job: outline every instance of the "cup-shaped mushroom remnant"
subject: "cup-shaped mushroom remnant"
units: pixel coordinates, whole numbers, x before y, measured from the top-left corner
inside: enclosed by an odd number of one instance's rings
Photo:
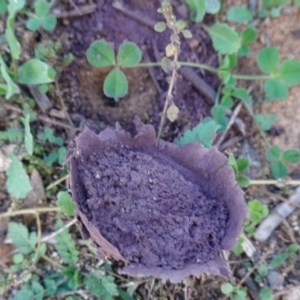
[[[156,147],[154,127],[150,125],[145,125],[137,118],[135,124],[137,133],[133,137],[118,126],[116,130],[106,129],[98,135],[88,129],[81,133],[70,145],[68,155],[68,164],[71,171],[71,181],[72,195],[77,207],[77,217],[82,226],[83,236],[92,239],[101,258],[111,258],[124,261],[125,267],[118,272],[134,276],[152,276],[177,282],[190,275],[198,276],[203,272],[210,274],[228,276],[230,271],[227,265],[220,257],[220,250],[233,248],[241,231],[243,221],[247,213],[242,191],[236,183],[232,169],[227,163],[226,157],[216,149],[207,149],[197,143],[191,143],[181,146],[160,140]]]

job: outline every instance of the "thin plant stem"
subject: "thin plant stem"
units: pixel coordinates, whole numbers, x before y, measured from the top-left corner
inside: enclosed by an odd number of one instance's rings
[[[35,252],[35,255],[33,263],[36,264],[39,258],[39,254],[41,245],[42,232],[41,227],[41,222],[40,218],[39,213],[35,213],[37,226],[37,244]]]
[[[46,242],[50,240],[51,239],[52,239],[67,229],[77,222],[77,218],[76,220],[75,218],[69,222],[61,228],[60,229],[45,237],[40,241],[45,242]]]
[[[205,64],[198,63],[192,62],[178,61],[177,63],[179,67],[184,66],[188,67],[197,68],[209,71],[218,74],[222,72],[216,68],[210,66]],[[240,80],[265,80],[271,78],[271,76],[269,75],[250,75],[244,74],[246,75],[240,74],[232,74],[232,78]],[[137,67],[161,67],[163,63],[159,62],[147,62],[145,63],[141,63],[136,66]]]
[[[60,269],[64,269],[64,266],[53,260],[49,257],[45,255],[43,255],[42,258],[51,264],[59,268]]]
[[[173,67],[171,79],[167,93],[165,102],[161,118],[157,136],[156,141],[156,145],[158,145],[158,142],[161,136],[164,124],[169,103],[174,101],[173,100],[172,92],[175,85],[177,75],[178,67],[179,69],[178,62],[178,58],[180,50],[180,39],[179,35],[180,31],[176,26],[176,18],[175,18],[170,0],[164,0],[161,5],[162,11],[164,16],[166,20],[167,25],[172,31],[171,39],[171,43],[166,47],[170,46],[174,48],[173,52],[170,56],[174,56],[173,63]]]
[[[14,216],[28,214],[46,213],[53,212],[59,212],[61,208],[57,207],[43,207],[41,208],[24,209],[15,211],[10,211],[0,214],[0,220],[3,218],[13,217]]]
[[[236,74],[232,74],[232,78],[236,79],[245,80],[265,80],[271,78],[271,76],[269,75],[248,75]]]
[[[271,185],[284,186],[288,185],[295,186],[300,186],[300,180],[250,180],[250,185]]]
[[[13,56],[12,58],[12,65],[14,77],[14,82],[18,82],[18,70],[17,61]]]
[[[169,102],[172,97],[172,91],[175,84],[177,72],[177,68],[175,67],[174,67],[172,73],[171,81],[169,86],[165,102],[163,110],[162,115],[160,122],[159,128],[156,141],[156,143],[157,145],[160,138],[162,133],[163,127],[165,121],[166,113],[169,103]],[[174,61],[176,61],[177,55],[174,56]]]
[[[268,148],[272,147],[271,146],[271,145],[268,140],[265,133],[260,127],[256,120],[255,119],[254,115],[250,108],[243,102],[244,106],[245,107],[252,118],[257,127],[257,128],[259,131],[264,141]]]
[[[70,176],[69,174],[66,175],[60,178],[54,182],[50,184],[50,185],[46,187],[46,190],[49,190],[55,187],[55,186],[68,179]]]

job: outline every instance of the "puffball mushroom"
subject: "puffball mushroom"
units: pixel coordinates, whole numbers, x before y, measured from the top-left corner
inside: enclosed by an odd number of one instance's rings
[[[108,128],[97,134],[87,128],[71,142],[68,151],[68,163],[71,173],[71,183],[72,195],[77,207],[77,218],[81,225],[83,236],[92,240],[97,248],[99,257],[103,259],[107,258],[123,261],[125,266],[118,273],[133,276],[152,276],[178,282],[190,275],[198,276],[203,272],[214,275],[229,276],[230,268],[220,257],[221,250],[228,250],[233,248],[242,229],[242,225],[247,212],[243,191],[236,183],[232,168],[228,166],[226,157],[215,148],[207,149],[198,143],[191,143],[181,146],[161,140],[156,147],[155,131],[153,125],[145,125],[137,117],[134,121],[137,133],[133,136],[117,125],[115,130]]]

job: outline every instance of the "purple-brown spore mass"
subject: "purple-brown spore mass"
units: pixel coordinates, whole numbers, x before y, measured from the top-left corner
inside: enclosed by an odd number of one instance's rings
[[[71,179],[72,195],[77,207],[77,217],[82,226],[83,235],[87,238],[91,237],[101,258],[112,258],[123,261],[127,265],[119,272],[133,276],[153,276],[177,282],[191,274],[198,276],[203,272],[220,275],[229,275],[230,271],[227,265],[219,256],[220,250],[233,248],[241,231],[243,221],[246,216],[246,207],[243,197],[243,192],[236,184],[233,171],[226,163],[226,157],[214,148],[210,150],[195,142],[180,147],[162,140],[155,146],[155,132],[153,126],[142,124],[138,118],[135,122],[137,134],[133,137],[118,126],[116,131],[107,128],[98,135],[87,129],[70,144],[68,155],[68,164],[71,170]]]
[[[224,236],[229,214],[227,207],[223,201],[210,198],[204,195],[198,185],[182,175],[178,170],[180,166],[174,166],[162,155],[155,158],[142,149],[131,150],[127,147],[116,146],[108,147],[88,157],[87,161],[82,160],[78,164],[78,170],[87,193],[87,200],[82,198],[89,219],[107,240],[117,248],[126,260],[132,262],[150,267],[165,267],[177,269],[182,269],[185,264],[205,262],[215,259],[219,255],[221,241]]]

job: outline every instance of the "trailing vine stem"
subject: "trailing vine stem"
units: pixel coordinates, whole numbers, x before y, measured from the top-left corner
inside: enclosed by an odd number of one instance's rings
[[[204,64],[198,63],[181,61],[177,61],[177,66],[179,67],[184,66],[206,70],[217,74],[221,74],[222,72],[221,70],[214,68]],[[270,75],[256,75],[248,74],[250,75],[244,74],[246,75],[240,74],[232,74],[232,78],[239,80],[264,80],[272,78],[272,76]],[[149,62],[147,63],[141,63],[136,66],[137,67],[159,67],[163,66],[161,62]]]

